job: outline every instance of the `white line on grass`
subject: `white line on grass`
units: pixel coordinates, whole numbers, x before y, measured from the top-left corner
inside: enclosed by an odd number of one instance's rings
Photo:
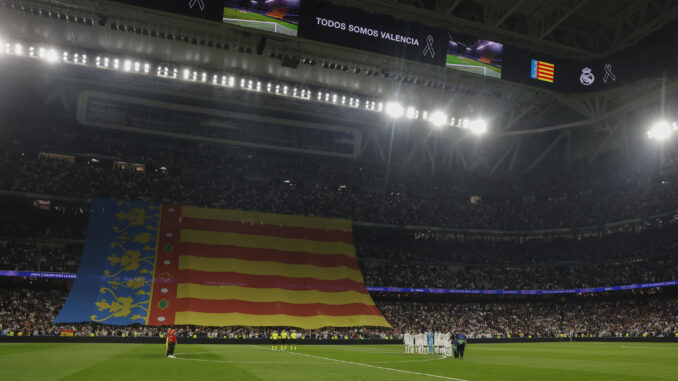
[[[336,365],[336,363],[329,363],[325,362],[321,363],[316,362],[312,363],[284,362],[258,361],[242,361],[224,360],[202,359],[191,358],[187,356],[190,356],[204,354],[214,354],[214,352],[188,352],[174,355],[176,359],[185,360],[207,362],[232,363],[235,364],[268,364],[272,365],[279,364],[312,365]],[[448,356],[440,356],[440,357],[415,360],[389,361],[381,361],[371,362],[367,364],[387,364],[402,363],[425,362],[436,361],[445,359]],[[401,353],[387,352],[369,352],[372,353],[395,354],[399,354]],[[261,347],[253,347],[257,349]],[[369,353],[364,351],[363,351],[365,353]],[[264,349],[268,348],[261,348]]]
[[[321,362],[306,363],[292,362],[280,362],[248,361],[234,361],[224,360],[202,359],[180,357],[176,354],[174,359],[191,361],[208,362],[224,363],[241,364],[247,364],[270,365],[334,365],[333,363]],[[186,354],[182,355],[185,356]]]
[[[325,357],[306,354],[295,352],[288,352],[288,353],[314,358],[325,360],[328,360],[341,363],[366,367],[403,373],[430,377],[450,380],[459,381],[470,381],[465,379],[464,379],[445,376],[418,372],[410,371],[367,364],[336,359]],[[267,350],[267,348],[260,347],[254,346],[250,347]]]

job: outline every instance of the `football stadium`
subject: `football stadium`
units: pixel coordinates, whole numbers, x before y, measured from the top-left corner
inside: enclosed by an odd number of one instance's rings
[[[436,0],[233,0],[0,0],[0,380],[457,380],[678,380],[678,49],[678,2],[671,0]]]

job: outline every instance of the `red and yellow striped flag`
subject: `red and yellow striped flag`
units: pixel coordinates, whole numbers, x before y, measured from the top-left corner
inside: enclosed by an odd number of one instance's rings
[[[533,59],[531,62],[531,78],[552,83],[554,82],[555,72],[555,65],[551,63]]]
[[[350,220],[211,209],[162,204],[153,282],[147,325],[263,326],[288,326],[310,329],[323,327],[374,326],[391,327],[374,303],[366,289],[356,256]]]

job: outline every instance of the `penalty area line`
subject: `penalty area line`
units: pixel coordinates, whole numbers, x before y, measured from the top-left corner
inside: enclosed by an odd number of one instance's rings
[[[319,356],[295,352],[287,352],[287,353],[319,359],[332,361],[347,364],[361,366],[365,367],[391,371],[409,374],[414,375],[430,377],[449,380],[458,381],[470,381],[465,379],[464,379],[445,376],[418,372],[380,366],[362,363],[348,361]],[[260,349],[267,349],[262,347],[252,346],[252,347]]]

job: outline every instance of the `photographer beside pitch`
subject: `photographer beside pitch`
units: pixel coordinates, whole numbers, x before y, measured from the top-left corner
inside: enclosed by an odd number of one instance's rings
[[[459,333],[456,338],[457,344],[457,350],[460,359],[463,359],[466,342],[466,335],[462,333]]]
[[[175,358],[174,354],[174,350],[177,342],[177,333],[175,329],[168,329],[168,331],[166,337],[166,357],[171,358]]]

